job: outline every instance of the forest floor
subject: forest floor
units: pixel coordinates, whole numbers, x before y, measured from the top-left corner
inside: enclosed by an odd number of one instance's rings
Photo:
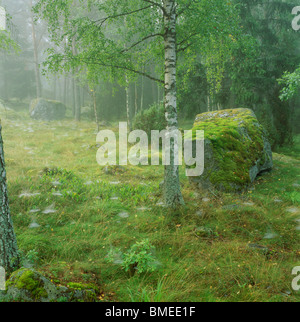
[[[163,180],[163,166],[112,168],[107,172],[96,163],[96,135],[94,123],[85,121],[78,124],[72,121],[53,122],[49,123],[33,121],[25,113],[5,112],[1,114],[9,191],[10,207],[19,246],[25,263],[35,265],[36,269],[52,279],[56,284],[65,285],[70,282],[94,283],[102,290],[98,295],[99,301],[180,301],[184,302],[219,301],[280,301],[295,302],[300,300],[300,294],[291,289],[293,267],[300,266],[300,205],[300,135],[296,140],[294,147],[274,153],[274,170],[260,177],[249,191],[242,194],[220,193],[196,190],[189,182],[182,168],[180,173],[184,198],[186,205],[177,211],[168,211],[163,206],[158,184]],[[132,245],[146,239],[155,247],[156,270],[151,273],[135,274],[132,278],[121,268],[121,252],[126,253]],[[113,264],[106,259],[109,253],[114,259]],[[44,169],[57,169],[52,172]]]

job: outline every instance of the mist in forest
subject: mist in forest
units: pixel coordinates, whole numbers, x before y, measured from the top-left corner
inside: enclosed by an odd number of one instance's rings
[[[202,0],[0,0],[0,301],[51,302],[235,302],[299,302],[300,158],[300,5],[295,0]],[[139,311],[114,307],[98,314],[138,318]],[[175,313],[186,318],[202,314],[198,306],[182,309],[177,308]],[[174,310],[152,310],[153,315],[173,316]]]
[[[47,30],[47,24],[40,19],[36,19],[32,10],[33,2],[29,0],[2,1],[10,17],[8,28],[13,38],[20,47],[20,51],[16,53],[1,53],[1,64],[0,97],[3,101],[16,100],[29,105],[31,100],[41,97],[47,99],[59,101],[69,107],[71,116],[75,118],[75,109],[80,109],[80,116],[89,120],[95,118],[93,92],[96,92],[97,112],[99,120],[126,120],[126,99],[129,101],[131,119],[139,111],[146,109],[155,104],[159,104],[163,99],[163,90],[161,85],[144,77],[140,77],[133,83],[129,85],[128,98],[126,98],[126,89],[116,82],[100,81],[95,88],[91,88],[80,79],[80,75],[73,73],[50,73],[43,64],[49,48],[60,49],[51,44]]]
[[[292,142],[292,132],[296,131],[299,120],[299,104],[297,96],[287,103],[279,100],[280,88],[278,81],[286,71],[293,72],[299,61],[299,35],[290,27],[294,17],[291,13],[292,3],[284,5],[283,0],[273,4],[274,11],[271,3],[264,3],[259,10],[255,11],[256,4],[242,2],[241,17],[244,22],[244,34],[253,37],[259,44],[250,61],[237,51],[234,65],[227,64],[220,89],[215,93],[211,91],[205,64],[200,60],[195,60],[192,74],[187,81],[187,71],[180,67],[178,73],[178,111],[181,119],[193,119],[197,114],[213,110],[241,107],[252,108],[269,131],[273,146],[280,146]],[[131,122],[138,113],[163,103],[164,91],[162,84],[140,75],[127,84],[121,83],[113,76],[107,77],[99,76],[94,87],[87,83],[84,69],[79,72],[75,70],[69,72],[48,70],[48,66],[44,64],[50,49],[56,52],[63,52],[64,40],[59,45],[51,42],[47,21],[31,11],[36,2],[29,0],[3,0],[2,4],[9,15],[8,28],[14,41],[19,45],[18,53],[1,52],[1,63],[0,96],[2,101],[17,100],[19,108],[29,106],[32,100],[40,97],[61,102],[68,107],[68,117],[101,121],[118,121],[127,119]],[[160,63],[153,61],[145,67],[145,72],[159,78]],[[280,21],[273,22],[272,15],[282,17]],[[283,32],[288,28],[287,37],[283,36]],[[74,53],[78,49],[73,44]],[[246,66],[248,60],[251,68]],[[253,10],[248,11],[249,5]],[[267,22],[260,25],[260,21]]]

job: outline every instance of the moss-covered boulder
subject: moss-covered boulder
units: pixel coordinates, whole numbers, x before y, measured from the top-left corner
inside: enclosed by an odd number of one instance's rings
[[[273,165],[271,146],[269,142],[265,131],[252,110],[248,109],[230,109],[226,110],[205,113],[197,116],[194,125],[193,130],[204,130],[205,144],[205,158],[204,173],[198,177],[191,177],[192,180],[198,183],[200,187],[205,188],[217,188],[216,189],[230,192],[235,191],[241,191],[249,187],[261,172],[272,169]],[[195,139],[195,131],[193,139]]]
[[[32,101],[31,100],[30,109],[30,117],[34,119],[39,120],[48,121],[61,120],[65,118],[66,110],[66,106],[60,102],[40,98]]]
[[[62,286],[57,286],[40,273],[32,269],[23,268],[15,272],[14,272],[6,283],[6,291],[1,293],[0,294],[0,301],[14,301],[37,302],[56,302],[60,301],[73,302],[96,302],[98,289],[94,286],[77,283],[76,284],[72,283],[66,287]]]

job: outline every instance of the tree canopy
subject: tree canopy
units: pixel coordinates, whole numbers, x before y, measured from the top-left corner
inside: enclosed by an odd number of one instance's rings
[[[71,70],[75,68],[86,69],[93,79],[97,76],[105,76],[110,79],[117,79],[125,85],[125,73],[128,78],[133,79],[138,75],[142,75],[160,83],[164,83],[164,24],[163,17],[164,13],[163,2],[139,0],[133,1],[96,1],[92,0],[84,1],[57,1],[41,0],[36,4],[35,11],[48,21],[53,42],[59,46],[67,38],[63,52],[57,52],[53,49],[49,51],[49,56],[45,64],[53,71],[66,70]],[[178,61],[181,67],[190,72],[196,59],[202,60],[213,70],[214,76],[208,76],[212,83],[222,77],[223,65],[229,58],[232,47],[239,35],[239,17],[237,7],[231,2],[205,0],[201,1],[179,0],[176,4],[176,28]],[[147,67],[156,65],[156,75],[147,72]],[[76,45],[76,55],[73,49],[74,41]]]

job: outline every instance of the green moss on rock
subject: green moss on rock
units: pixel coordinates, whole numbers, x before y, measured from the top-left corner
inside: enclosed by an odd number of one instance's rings
[[[45,285],[43,280],[33,271],[29,269],[22,269],[12,274],[8,282],[7,283],[7,288],[14,288],[20,291],[24,291],[27,292],[28,296],[35,300],[48,297],[47,291],[45,289]]]
[[[42,98],[38,98],[31,101],[30,107],[29,110],[31,118],[38,120],[48,121],[59,120],[63,119],[65,117],[66,111],[66,106],[62,103],[58,101],[51,100],[47,100]]]
[[[77,298],[80,299],[90,302],[96,301],[97,299],[97,293],[99,293],[99,289],[96,285],[90,284],[76,283],[72,282],[67,284],[68,288],[71,290],[72,294],[72,298],[75,299]]]
[[[97,292],[99,292],[99,288],[96,286],[92,284],[77,283],[71,282],[67,284],[68,287],[72,289],[81,290],[93,290]]]
[[[259,123],[253,111],[249,109],[231,109],[206,113],[197,116],[193,128],[193,140],[195,140],[196,130],[203,130],[205,141],[205,168],[204,173],[201,177],[193,178],[205,188],[212,186],[219,189],[227,191],[237,191],[247,188],[251,182],[253,182],[259,172],[272,168],[272,154],[270,145],[267,141],[264,128]]]
[[[55,302],[59,301],[78,302],[95,302],[97,299],[97,294],[100,292],[97,286],[91,284],[69,283],[67,287],[61,286],[57,286],[54,284],[40,273],[32,269],[22,268],[12,274],[6,284],[7,291],[3,297],[14,301],[37,302]]]

